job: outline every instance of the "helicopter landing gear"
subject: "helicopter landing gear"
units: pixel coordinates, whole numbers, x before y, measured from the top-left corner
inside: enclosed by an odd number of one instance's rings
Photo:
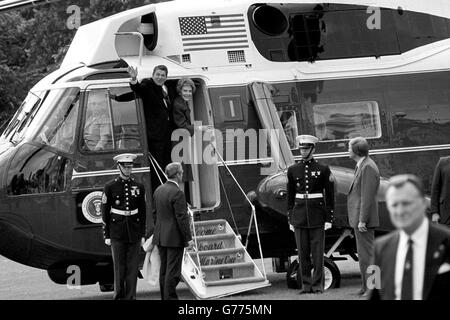
[[[324,257],[324,290],[332,288],[337,288],[340,286],[341,276],[339,269],[333,260],[327,257]],[[287,271],[286,277],[287,287],[291,289],[298,289],[300,288],[298,280],[298,272],[299,264],[297,259],[291,262],[289,267]],[[313,268],[312,272],[315,270]]]
[[[332,254],[333,254],[344,240],[348,237],[353,237],[350,229],[344,229],[339,237],[333,245],[324,256],[324,289],[334,288],[338,288],[340,286],[341,276],[339,269],[335,262],[334,263]],[[293,289],[299,289],[300,285],[299,284],[297,275],[299,266],[298,260],[297,259],[292,262],[289,265],[286,276],[286,280],[288,288]]]

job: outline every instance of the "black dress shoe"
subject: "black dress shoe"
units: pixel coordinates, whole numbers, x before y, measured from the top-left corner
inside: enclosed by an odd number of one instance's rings
[[[310,290],[302,289],[299,291],[300,296],[302,294],[308,294],[313,292],[309,289]]]
[[[314,294],[322,294],[323,292],[323,290],[317,289],[316,289],[312,291]]]
[[[354,294],[354,295],[359,296],[361,296],[365,294],[367,292],[363,289],[361,289]]]

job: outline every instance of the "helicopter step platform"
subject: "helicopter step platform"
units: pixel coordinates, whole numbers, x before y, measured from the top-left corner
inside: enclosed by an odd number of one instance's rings
[[[182,267],[182,275],[183,279],[197,299],[212,299],[269,286],[270,284],[263,275],[238,238],[226,220],[222,219],[214,220],[194,222],[196,249],[185,250]]]

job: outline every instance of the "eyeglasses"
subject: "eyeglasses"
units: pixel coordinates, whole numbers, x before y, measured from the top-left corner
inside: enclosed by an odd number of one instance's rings
[[[388,188],[392,186],[396,188],[400,188],[401,187],[408,182],[414,185],[419,192],[422,197],[425,193],[422,181],[417,177],[415,175],[409,174],[400,174],[402,175],[397,175],[390,178],[388,182]]]

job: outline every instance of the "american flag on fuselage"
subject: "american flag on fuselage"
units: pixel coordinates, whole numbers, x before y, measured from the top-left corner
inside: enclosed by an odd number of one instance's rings
[[[248,48],[248,44],[247,33],[243,14],[228,14],[226,15],[202,16],[179,17],[179,21],[182,39],[183,48],[185,52],[218,49],[229,49]]]

